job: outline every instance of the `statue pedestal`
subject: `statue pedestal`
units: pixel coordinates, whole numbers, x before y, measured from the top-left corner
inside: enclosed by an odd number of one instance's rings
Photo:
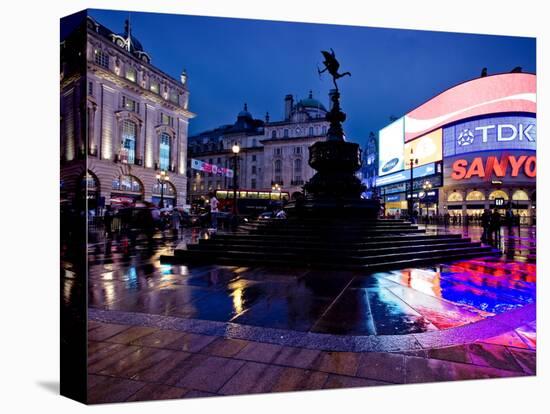
[[[332,95],[333,107],[326,117],[331,123],[327,136],[327,140],[315,143],[309,149],[309,165],[318,172],[304,185],[305,198],[292,201],[284,208],[290,216],[307,217],[362,217],[368,219],[375,219],[378,215],[380,206],[378,201],[361,199],[360,195],[363,191],[363,186],[355,174],[361,167],[361,152],[358,144],[344,141],[342,125],[345,115],[340,109],[338,91]]]

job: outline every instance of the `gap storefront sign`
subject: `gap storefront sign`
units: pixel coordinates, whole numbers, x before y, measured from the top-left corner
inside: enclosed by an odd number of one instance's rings
[[[443,129],[443,149],[444,157],[453,157],[457,155],[476,152],[510,150],[523,150],[536,151],[536,118],[527,116],[501,116],[497,117],[482,118],[456,124]]]

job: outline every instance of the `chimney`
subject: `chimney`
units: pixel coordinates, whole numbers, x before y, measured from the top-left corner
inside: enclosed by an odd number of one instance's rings
[[[285,120],[289,120],[293,107],[293,96],[289,94],[285,96]]]
[[[331,111],[333,106],[333,96],[338,93],[336,89],[330,89],[329,92],[329,111]]]

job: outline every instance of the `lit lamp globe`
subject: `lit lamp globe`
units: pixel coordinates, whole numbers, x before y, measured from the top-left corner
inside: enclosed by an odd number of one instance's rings
[[[234,144],[232,147],[232,151],[234,154],[238,154],[240,151],[240,146],[238,144]]]

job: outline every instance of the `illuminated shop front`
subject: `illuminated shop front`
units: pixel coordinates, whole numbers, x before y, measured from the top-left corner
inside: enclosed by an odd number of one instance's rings
[[[379,133],[380,160],[377,182],[378,192],[383,199],[386,209],[401,209],[401,213],[406,212],[407,201],[410,197],[410,168],[413,167],[413,193],[414,207],[417,211],[427,213],[420,197],[423,182],[430,181],[432,191],[437,190],[437,199],[427,201],[429,214],[477,217],[486,209],[498,209],[503,215],[508,209],[521,218],[523,224],[533,223],[536,209],[536,76],[532,74],[516,73],[505,73],[476,79],[460,84],[441,93],[383,129]]]

